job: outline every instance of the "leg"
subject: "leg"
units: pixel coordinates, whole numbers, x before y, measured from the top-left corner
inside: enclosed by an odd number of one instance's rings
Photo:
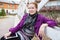
[[[3,36],[0,40],[6,40]]]
[[[31,37],[30,37],[24,34],[23,32],[19,31],[16,33],[20,39],[21,40],[31,40],[33,38]]]

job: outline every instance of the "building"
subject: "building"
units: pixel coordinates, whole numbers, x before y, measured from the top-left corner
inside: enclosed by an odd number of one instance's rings
[[[40,11],[39,9],[39,13],[43,14],[44,15],[49,18],[50,18],[54,20],[58,23],[58,26],[60,26],[60,0],[48,0],[50,1],[46,3],[43,7],[43,9],[42,7]],[[41,6],[41,5],[40,4],[40,6]]]
[[[18,2],[10,1],[5,1],[7,0],[4,1],[0,0],[0,11],[2,8],[6,10],[5,11],[7,14],[12,13],[12,14],[17,13],[17,9],[19,4]]]
[[[49,13],[53,11],[57,14],[60,13],[60,0],[50,0],[42,7],[44,8],[40,8],[42,9],[38,11],[41,13],[45,13],[43,14],[47,13],[49,14]],[[41,5],[40,4],[40,6],[41,6]]]
[[[60,0],[50,0],[49,2],[45,4],[45,5],[40,11],[40,12],[44,11],[42,12],[46,11],[44,12],[49,11],[55,10],[56,11],[60,11]]]

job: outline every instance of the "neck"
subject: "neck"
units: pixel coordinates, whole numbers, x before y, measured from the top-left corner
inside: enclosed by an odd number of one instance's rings
[[[30,15],[34,15],[36,13],[30,13],[32,14],[28,14]]]
[[[32,17],[32,18],[36,17],[38,13],[37,12],[32,15],[30,14],[28,15]]]

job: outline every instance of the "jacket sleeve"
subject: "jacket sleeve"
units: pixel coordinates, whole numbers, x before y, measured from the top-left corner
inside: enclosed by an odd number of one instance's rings
[[[24,23],[25,17],[27,15],[24,15],[22,19],[17,25],[16,27],[12,28],[11,28],[8,30],[12,33],[18,32],[17,31],[21,30],[21,29],[23,25],[23,21]]]
[[[57,22],[54,20],[48,18],[44,16],[42,16],[43,18],[43,22],[48,24],[49,27],[52,27],[57,26]]]

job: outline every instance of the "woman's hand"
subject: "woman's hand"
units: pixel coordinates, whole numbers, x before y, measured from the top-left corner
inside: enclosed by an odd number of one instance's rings
[[[48,24],[42,24],[39,30],[38,35],[38,36],[42,36],[41,37],[45,35],[44,30],[46,29],[44,28],[48,26]]]
[[[7,33],[3,36],[7,39],[9,35],[10,37],[11,33],[12,32],[9,32]]]

